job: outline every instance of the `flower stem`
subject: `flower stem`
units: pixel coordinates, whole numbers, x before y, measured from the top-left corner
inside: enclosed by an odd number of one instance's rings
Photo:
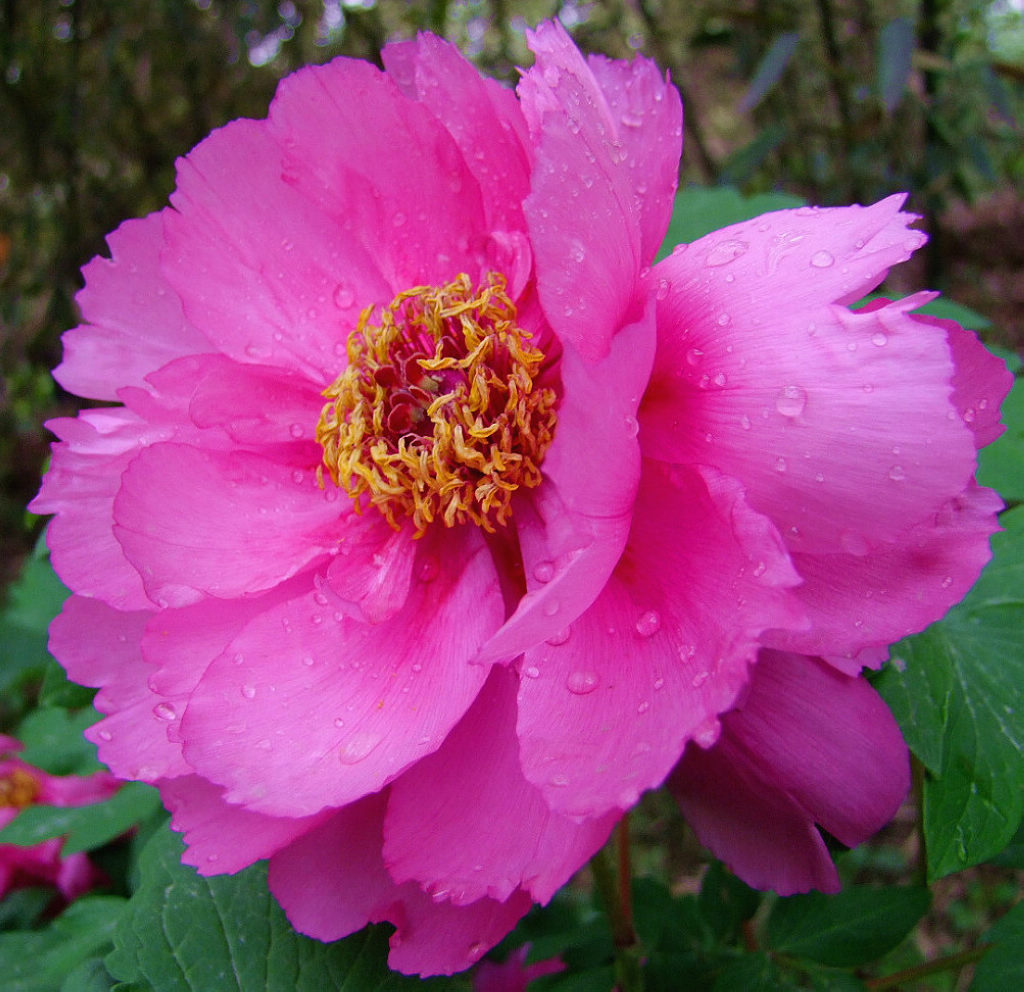
[[[642,949],[637,940],[633,924],[632,897],[628,823],[624,816],[617,831],[616,839],[618,868],[616,873],[608,846],[595,854],[590,863],[595,885],[608,915],[614,943],[616,988],[619,992],[643,992]]]
[[[864,982],[865,987],[873,992],[884,992],[884,990],[902,988],[904,984],[940,972],[956,970],[982,959],[992,945],[984,944],[974,948],[944,957]]]

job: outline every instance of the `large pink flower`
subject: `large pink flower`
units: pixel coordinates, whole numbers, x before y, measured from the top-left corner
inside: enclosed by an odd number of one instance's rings
[[[536,61],[514,93],[480,77],[451,47],[429,35],[385,49],[385,71],[344,59],[285,79],[265,120],[232,122],[181,160],[170,209],[124,225],[109,238],[112,257],[87,266],[83,325],[67,333],[59,382],[83,396],[123,403],[52,424],[61,441],[34,510],[56,514],[48,535],[55,567],[75,593],[52,629],[52,649],[108,716],[89,733],[116,774],[158,784],[200,872],[232,872],[269,857],[271,887],[298,929],[331,940],[378,920],[393,922],[391,966],[405,971],[452,972],[472,963],[536,901],[546,901],[604,841],[620,813],[668,777],[704,839],[754,882],[788,889],[835,885],[814,824],[853,844],[884,823],[906,790],[906,751],[890,717],[857,673],[893,640],[934,620],[964,594],[984,563],[999,501],[973,484],[976,447],[993,438],[1008,375],[962,329],[911,315],[923,297],[854,312],[847,308],[923,242],[896,196],[868,208],[782,211],[714,234],[651,266],[670,217],[681,145],[679,97],[650,63],[584,59],[556,24],[530,35]],[[740,793],[716,794],[716,774],[785,816],[804,843],[779,854],[736,826]]]
[[[16,739],[0,734],[0,828],[5,827],[25,808],[37,804],[62,807],[84,805],[107,799],[117,791],[121,783],[107,772],[98,772],[88,776],[54,776],[15,757],[22,746]],[[13,889],[29,885],[54,885],[64,900],[71,901],[97,884],[103,877],[83,852],[62,855],[63,838],[53,838],[31,846],[22,846],[0,843],[0,900]]]

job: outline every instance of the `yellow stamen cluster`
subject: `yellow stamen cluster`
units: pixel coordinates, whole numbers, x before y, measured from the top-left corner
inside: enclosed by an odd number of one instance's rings
[[[472,521],[491,533],[510,519],[512,494],[522,487],[536,487],[541,481],[540,465],[553,436],[556,419],[554,389],[536,386],[546,356],[528,343],[530,335],[516,325],[517,312],[501,276],[492,273],[487,284],[474,288],[465,273],[444,287],[420,286],[401,293],[383,310],[365,309],[348,341],[348,367],[328,389],[316,434],[323,449],[323,470],[360,505],[364,501],[377,507],[396,529],[410,517],[420,537],[435,520],[449,527]]]
[[[36,799],[40,791],[40,785],[37,779],[28,772],[20,768],[15,768],[0,777],[0,808],[24,808],[32,804]]]

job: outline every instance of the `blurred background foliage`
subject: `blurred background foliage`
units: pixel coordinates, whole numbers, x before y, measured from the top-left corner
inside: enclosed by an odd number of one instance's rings
[[[83,263],[104,249],[103,236],[122,221],[161,208],[174,184],[174,162],[214,128],[237,116],[264,116],[278,78],[301,65],[346,55],[378,61],[383,44],[427,29],[449,37],[486,72],[514,85],[518,66],[531,63],[522,31],[544,18],[559,17],[583,49],[620,58],[643,52],[669,70],[687,110],[682,182],[736,186],[747,194],[781,189],[823,204],[873,200],[906,189],[932,238],[921,259],[898,279],[943,290],[992,318],[996,340],[1014,347],[1024,342],[1024,265],[1021,120],[1024,107],[1024,2],[1012,0],[459,0],[0,0],[0,587],[12,577],[41,524],[24,513],[48,453],[43,419],[77,408],[48,375],[60,357],[59,334],[77,321],[74,299]]]

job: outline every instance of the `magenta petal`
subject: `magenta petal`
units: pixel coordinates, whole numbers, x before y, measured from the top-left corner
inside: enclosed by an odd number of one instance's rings
[[[370,796],[335,813],[331,818],[270,858],[269,886],[297,930],[322,940],[335,940],[354,932],[369,922],[391,921],[397,928],[391,939],[390,967],[407,973],[450,974],[467,968],[509,932],[530,907],[531,901],[525,893],[517,893],[502,904],[486,898],[464,908],[433,900],[412,884],[397,886],[388,875],[381,859],[381,828],[387,794]]]
[[[132,414],[120,409],[83,410],[76,420],[62,418],[46,424],[62,441],[53,446],[53,459],[40,491],[28,508],[39,514],[56,513],[48,527],[47,538],[52,564],[67,586],[83,596],[98,598],[124,611],[151,608],[138,572],[129,562],[112,531],[113,502],[120,485],[120,477],[143,443],[164,437],[169,433],[144,423]]]
[[[62,611],[50,627],[50,649],[64,666],[72,680],[101,689],[95,699],[95,708],[109,716],[87,730],[86,736],[97,744],[100,759],[120,778],[148,781],[185,774],[190,770],[181,757],[180,745],[169,741],[166,732],[168,719],[173,718],[177,697],[157,692],[149,688],[146,677],[150,668],[140,655],[139,646],[145,626],[153,614],[145,611],[126,613],[118,611],[98,601],[72,596],[65,603]]]
[[[545,902],[604,844],[617,818],[613,815],[578,823],[549,810],[540,792],[523,779],[515,730],[516,708],[516,678],[509,669],[495,669],[475,702],[438,751],[418,763],[393,782],[385,823],[384,858],[395,881],[418,881],[435,900],[444,899],[461,906],[487,896],[503,902],[518,889],[529,890],[535,900]]]
[[[297,485],[291,468],[248,451],[215,451],[169,443],[152,445],[139,454],[122,476],[120,491],[114,503],[115,533],[127,557],[142,571],[148,596],[161,605],[185,606],[207,595],[227,597],[257,593],[277,585],[318,559],[323,559],[335,545],[333,532],[339,513],[338,505],[304,479]]]
[[[271,608],[252,620],[206,671],[189,704],[182,725],[187,759],[200,774],[227,788],[224,799],[270,815],[306,815],[349,802],[378,789],[412,763],[435,750],[475,697],[486,678],[487,666],[468,664],[482,642],[501,623],[503,604],[493,564],[475,528],[449,544],[449,555],[438,562],[438,571],[415,582],[402,609],[387,620],[373,625],[354,620],[332,603],[326,587]]]
[[[641,440],[645,455],[674,462],[708,464],[744,483],[752,506],[773,519],[793,551],[840,551],[894,539],[963,490],[974,471],[973,438],[950,406],[950,388],[954,372],[945,332],[907,315],[915,299],[855,313],[835,304],[877,284],[889,266],[905,258],[922,237],[905,226],[911,218],[898,212],[898,197],[870,207],[778,212],[711,234],[662,262],[654,272],[667,282],[658,312],[659,338],[655,369],[641,412]]]
[[[115,400],[119,389],[129,385],[141,385],[144,376],[180,356],[211,350],[209,341],[185,319],[178,296],[171,291],[158,267],[164,234],[165,211],[137,220],[128,220],[107,238],[112,258],[96,257],[83,270],[86,287],[76,296],[85,323],[63,334],[64,358],[53,374],[65,389],[92,399]]]
[[[647,463],[635,510],[629,542],[611,581],[588,611],[544,645],[527,651],[523,659],[518,728],[524,775],[542,790],[552,808],[570,815],[595,815],[630,806],[643,790],[657,786],[671,770],[689,738],[704,740],[717,733],[717,715],[732,705],[747,681],[747,669],[757,653],[759,636],[766,627],[801,623],[801,614],[787,589],[799,581],[771,524],[746,507],[740,487],[724,478],[702,479],[698,474]]]
[[[867,644],[879,649],[932,623],[965,596],[990,558],[989,537],[999,528],[997,515],[1003,504],[996,493],[972,484],[963,494],[955,498],[930,519],[909,530],[899,542],[877,546],[866,554],[794,555],[794,561],[804,582],[794,593],[810,615],[812,625],[805,631],[774,631],[765,636],[765,643],[776,648],[829,657],[843,670],[856,674],[863,660],[858,654]]]
[[[223,799],[222,790],[195,774],[159,783],[162,800],[172,814],[171,827],[182,833],[187,848],[182,861],[195,867],[201,875],[231,874],[241,870],[259,860],[269,857],[324,821],[329,814],[319,814],[308,817],[271,817],[228,804]]]
[[[817,823],[847,846],[858,845],[892,818],[909,789],[908,752],[891,713],[866,681],[839,673],[818,659],[766,650],[757,665],[749,694],[738,709],[724,717],[722,739],[709,753],[690,748],[669,783],[686,816],[704,842],[750,884],[773,888],[784,894],[816,887],[832,890],[838,885],[812,824]],[[763,829],[776,816],[784,827],[779,833]]]
[[[481,265],[476,250],[486,229],[480,190],[453,135],[416,101],[408,98],[390,77],[368,63],[339,58],[326,65],[299,70],[282,81],[270,109],[269,130],[286,151],[284,165],[288,184],[322,216],[336,225],[338,237],[344,239],[339,260],[346,263],[355,248],[367,255],[392,291],[368,296],[360,288],[370,284],[363,278],[351,280],[359,306],[388,301],[394,293],[416,285],[445,283],[464,270],[476,279]],[[518,142],[507,139],[501,150],[516,158]],[[350,280],[347,263],[336,269],[336,279]],[[409,168],[409,162],[430,163],[426,168]]]
[[[171,199],[176,211],[167,212],[163,273],[180,297],[186,316],[224,353],[241,362],[256,362],[305,373],[325,384],[333,380],[344,365],[344,344],[362,306],[394,295],[364,244],[286,181],[283,148],[271,134],[268,122],[239,120],[215,132],[178,163],[178,186]]]
[[[628,533],[640,471],[640,451],[637,439],[637,409],[650,369],[654,345],[653,306],[642,319],[621,329],[605,358],[591,362],[566,347],[561,364],[563,393],[555,436],[543,463],[545,484],[517,509],[517,524],[528,590],[513,615],[487,645],[481,657],[484,661],[513,657],[563,628],[595,600],[620,556]]]
[[[539,292],[549,321],[560,337],[589,359],[605,356],[619,327],[637,318],[642,298],[641,270],[649,263],[657,246],[651,244],[668,223],[681,135],[681,113],[676,91],[662,80],[653,65],[640,61],[620,69],[597,60],[589,66],[557,21],[540,25],[528,38],[537,60],[520,82],[518,92],[536,150],[531,190],[525,208],[536,259]],[[662,98],[639,117],[634,102],[657,95]],[[616,89],[628,75],[636,91],[625,96]],[[603,82],[614,95],[604,93]]]
[[[381,54],[389,76],[398,83],[403,93],[425,106],[456,141],[469,172],[477,181],[483,201],[486,226],[492,229],[523,231],[522,202],[529,191],[531,153],[524,119],[514,92],[493,80],[484,78],[450,43],[429,34],[420,34],[413,40],[387,45]]]

